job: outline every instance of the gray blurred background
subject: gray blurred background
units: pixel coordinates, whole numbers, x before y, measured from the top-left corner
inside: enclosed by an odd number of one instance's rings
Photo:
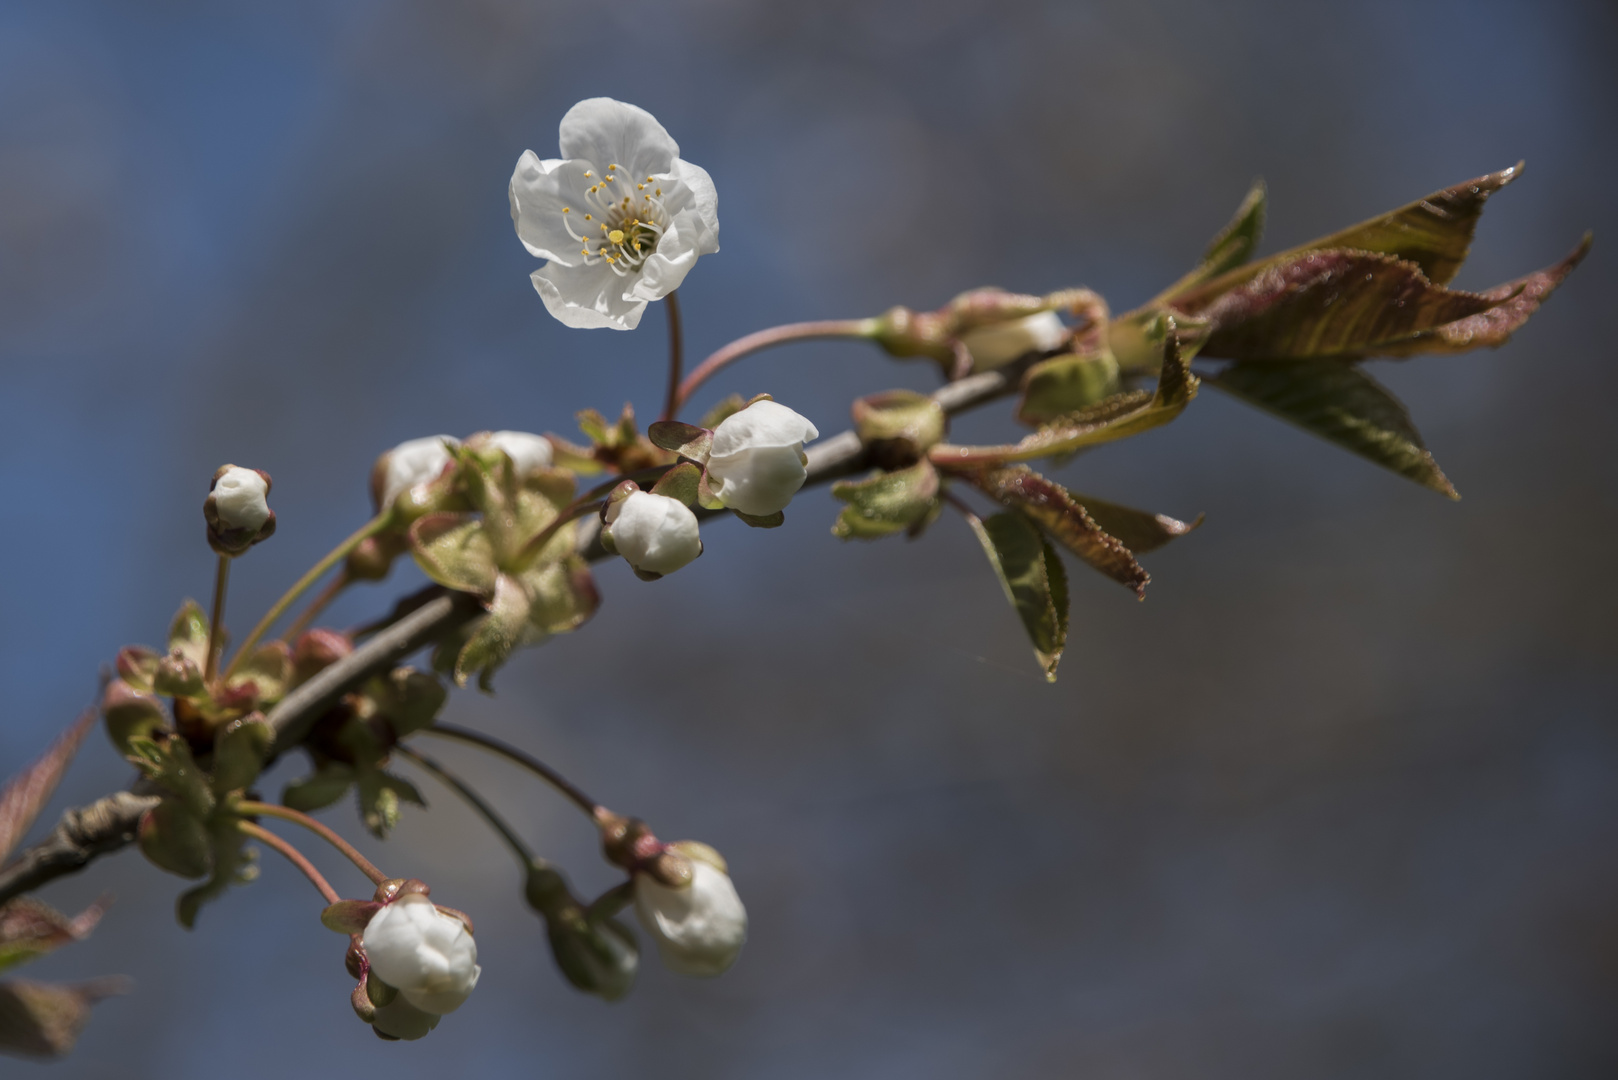
[[[447,714],[542,753],[611,805],[726,853],[753,919],[748,949],[725,979],[684,982],[648,959],[633,997],[615,1007],[572,993],[554,972],[505,850],[444,792],[371,853],[476,916],[486,973],[473,1002],[420,1044],[382,1044],[350,1014],[341,938],[319,928],[315,895],[278,860],[183,932],[170,915],[182,883],[126,852],[44,893],[65,908],[111,889],[119,899],[94,939],[28,969],[39,979],[127,972],[137,991],[106,1003],[67,1064],[4,1063],[5,1076],[260,1078],[341,1074],[716,1078],[1599,1077],[1618,1071],[1618,752],[1612,539],[1618,516],[1612,329],[1617,18],[1611,4],[1178,2],[550,3],[108,3],[7,4],[0,14],[0,652],[0,773],[31,757],[94,696],[96,671],[125,642],[158,643],[177,602],[212,583],[199,506],[213,468],[228,460],[272,471],[281,532],[237,567],[230,607],[239,633],[299,571],[364,519],[371,459],[402,438],[507,427],[570,433],[576,408],[656,410],[665,354],[660,310],[636,334],[567,330],[546,315],[509,222],[504,185],[523,149],[554,156],[558,119],[578,98],[607,94],[650,108],[719,186],[723,247],[681,289],[693,355],[777,321],[874,314],[894,302],[932,308],[968,286],[1096,287],[1123,311],[1185,271],[1258,174],[1271,185],[1270,251],[1526,157],[1527,176],[1492,201],[1459,287],[1486,287],[1552,262],[1594,227],[1595,254],[1506,349],[1375,368],[1405,399],[1465,501],[1454,504],[1209,391],[1173,426],[1083,457],[1060,475],[1082,491],[1208,523],[1153,557],[1148,603],[1075,566],[1073,643],[1057,686],[1046,686],[971,536],[951,518],[918,543],[839,544],[824,490],[801,496],[774,533],[716,522],[699,563],[651,586],[605,565],[605,606],[587,630],[517,658],[490,697],[457,693]],[[854,344],[801,345],[744,362],[702,396],[768,391],[835,433],[854,395],[936,378]],[[498,762],[443,748],[585,890],[612,883],[585,824],[560,800]],[[129,769],[95,736],[47,814],[123,784]],[[334,618],[359,622],[420,579],[403,567],[386,586],[354,589]],[[956,428],[967,438],[1010,433],[1003,406]],[[352,836],[360,827],[346,805],[325,816]],[[319,853],[346,893],[364,883]]]

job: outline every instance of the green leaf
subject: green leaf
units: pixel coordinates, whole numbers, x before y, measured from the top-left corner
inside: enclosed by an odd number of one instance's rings
[[[494,590],[498,573],[493,545],[481,521],[471,515],[436,513],[419,518],[410,528],[409,535],[413,556],[425,574],[438,583],[452,589],[488,597]]]
[[[531,631],[530,642],[573,630],[589,619],[600,606],[600,597],[588,564],[576,554],[561,561],[534,568],[523,575],[523,581],[534,600],[529,617]]]
[[[389,673],[383,681],[380,677],[377,696],[381,707],[380,711],[396,738],[402,738],[431,725],[447,700],[448,692],[440,680],[433,674],[408,667],[399,667]]]
[[[1163,294],[1178,294],[1245,263],[1250,259],[1263,231],[1266,207],[1266,190],[1262,179],[1256,179],[1233,218],[1210,242],[1198,266]]]
[[[1237,363],[1211,380],[1216,387],[1453,499],[1460,497],[1426,449],[1404,406],[1392,394],[1356,366],[1329,361],[1301,361],[1290,363]]]
[[[1070,492],[1070,497],[1080,504],[1096,525],[1116,539],[1137,555],[1156,550],[1174,539],[1198,528],[1204,521],[1200,514],[1194,521],[1187,523],[1166,515],[1147,512],[1108,502],[1086,495]]]
[[[1096,570],[1130,588],[1141,598],[1151,578],[1135,559],[1128,547],[1101,528],[1074,496],[1059,484],[1022,465],[968,473],[966,478],[986,494],[1007,507],[1019,511],[1053,538]]]
[[[152,693],[154,680],[160,656],[152,650],[139,646],[129,646],[120,650],[116,659],[116,666],[119,677],[139,692]]]
[[[1016,415],[1021,422],[1034,426],[1051,423],[1098,404],[1121,390],[1118,362],[1109,350],[1091,355],[1061,355],[1042,361],[1030,367],[1025,376],[1023,392]]]
[[[833,485],[831,494],[849,505],[842,510],[832,529],[833,535],[841,539],[874,539],[910,529],[936,511],[939,500],[939,479],[935,468],[925,459],[908,468],[876,475],[861,481],[841,481]]]
[[[699,489],[703,473],[701,467],[690,461],[682,461],[667,472],[650,489],[652,493],[676,499],[690,508],[699,504]]]
[[[202,906],[218,898],[232,885],[244,884],[256,879],[258,872],[256,852],[248,846],[246,837],[238,830],[234,818],[220,814],[208,829],[211,851],[212,871],[207,881],[181,894],[176,903],[177,920],[185,929],[193,929]]]
[[[0,791],[0,864],[4,862],[34,822],[54,791],[96,718],[95,710],[90,710],[82,715],[61,734],[42,755],[9,780]]]
[[[1482,347],[1497,347],[1505,343],[1529,318],[1582,260],[1589,251],[1593,237],[1587,233],[1582,241],[1567,257],[1550,267],[1486,291],[1481,296],[1500,302],[1486,311],[1419,334],[1406,341],[1378,351],[1383,355],[1403,357],[1431,353],[1458,353]]]
[[[873,454],[879,457],[886,451],[910,463],[943,438],[947,422],[942,405],[930,396],[909,390],[893,390],[863,397],[853,402],[852,413],[855,429],[862,443],[871,448]]]
[[[213,762],[212,789],[217,797],[229,792],[246,788],[257,778],[263,767],[274,739],[273,731],[260,715],[234,721],[220,728],[216,734]]]
[[[129,759],[150,779],[183,802],[197,819],[205,819],[213,813],[215,801],[207,776],[196,764],[184,739],[176,734],[159,740],[137,736],[128,739],[130,751]]]
[[[401,804],[406,802],[419,806],[426,806],[420,793],[410,782],[377,768],[362,766],[358,771],[358,796],[362,819],[367,830],[379,839],[385,839],[388,833],[398,824]]]
[[[293,675],[291,650],[283,641],[274,641],[260,647],[238,666],[228,685],[233,689],[243,687],[251,681],[256,689],[255,700],[265,706],[273,704],[285,696]]]
[[[1027,519],[1013,510],[982,520],[971,514],[967,518],[1000,582],[1005,593],[1022,622],[1048,681],[1054,682],[1059,661],[1066,644],[1069,617],[1066,573],[1056,552]]]
[[[1094,407],[1071,414],[1036,431],[1014,445],[979,447],[940,444],[931,450],[928,457],[939,467],[959,469],[999,465],[1054,456],[1129,437],[1168,423],[1180,414],[1196,395],[1198,382],[1181,356],[1173,334],[1164,339],[1164,355],[1155,394],[1142,391],[1119,394]]]
[[[650,425],[647,432],[649,440],[656,446],[705,465],[711,450],[713,432],[706,428],[675,421],[658,421]]]
[[[184,602],[171,623],[168,645],[169,652],[179,651],[181,655],[195,663],[199,669],[205,668],[207,659],[209,631],[209,621],[202,609],[195,601],[189,599]]]
[[[318,765],[314,773],[287,784],[282,793],[282,803],[293,809],[309,812],[334,804],[345,794],[356,778],[354,770],[348,765],[332,761],[325,761]]]
[[[1417,265],[1385,255],[1334,249],[1309,252],[1273,265],[1249,281],[1218,296],[1195,313],[1213,323],[1214,329],[1202,351],[1203,356],[1243,360],[1351,359],[1388,350],[1419,335],[1494,308],[1506,299],[1450,290],[1430,282]]]
[[[489,680],[517,648],[529,639],[529,618],[533,604],[533,598],[518,580],[501,573],[495,580],[492,597],[487,604],[488,613],[476,623],[469,639],[460,651],[455,664],[454,675],[457,685],[464,686],[471,675],[478,674],[480,688],[488,692],[491,688]],[[556,564],[542,564],[547,570]]]

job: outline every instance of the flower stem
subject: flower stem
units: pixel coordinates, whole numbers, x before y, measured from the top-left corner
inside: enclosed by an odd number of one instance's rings
[[[389,878],[337,833],[319,821],[290,807],[250,800],[242,800],[235,805],[242,814],[273,817],[300,825],[320,836],[335,847],[377,885],[382,883]]]
[[[401,743],[394,747],[394,751],[409,759],[460,795],[504,840],[525,870],[535,862],[535,854],[500,815],[468,784],[434,760]]]
[[[877,332],[878,320],[872,319],[832,320],[788,324],[759,331],[736,340],[710,355],[680,384],[674,396],[673,409],[668,411],[669,418],[683,406],[698,387],[714,374],[740,358],[763,349],[790,342],[826,338],[870,338]]]
[[[661,420],[673,420],[680,403],[680,383],[683,365],[683,340],[680,310],[676,290],[670,292],[665,298],[670,345],[668,385],[664,408],[661,416]]]
[[[235,823],[238,831],[257,840],[280,853],[305,874],[329,904],[337,903],[341,897],[303,854],[287,841],[259,825],[245,820]]]
[[[536,774],[572,801],[593,819],[601,809],[600,805],[550,766],[521,750],[502,741],[467,728],[440,722],[421,730],[426,733],[467,742],[498,754]]]
[[[289,643],[295,641],[339,594],[352,582],[344,569],[313,599],[288,628],[284,636]]]
[[[552,539],[560,528],[570,522],[599,510],[605,505],[604,500],[577,500],[560,512],[557,517],[526,543],[517,556],[515,562],[517,566],[525,569]],[[615,484],[622,481],[621,477],[614,480]]]
[[[231,559],[229,555],[219,554],[210,621],[204,676],[205,682],[212,682],[218,670],[218,664],[223,645],[223,618]]]
[[[298,598],[321,577],[365,540],[383,530],[391,521],[391,513],[385,512],[378,515],[341,543],[306,572],[270,609],[242,643],[225,672],[226,679],[258,643],[274,624]]]

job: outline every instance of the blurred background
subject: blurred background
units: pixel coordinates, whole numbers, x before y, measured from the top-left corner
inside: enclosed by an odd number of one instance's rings
[[[545,314],[509,220],[504,186],[522,150],[554,156],[558,119],[579,98],[607,94],[648,107],[718,184],[723,246],[681,289],[693,357],[763,325],[937,305],[968,286],[1095,287],[1124,311],[1188,269],[1258,174],[1270,183],[1272,251],[1526,157],[1527,176],[1491,202],[1458,287],[1484,288],[1555,261],[1594,227],[1595,253],[1507,348],[1373,368],[1406,402],[1465,501],[1455,504],[1208,390],[1174,426],[1085,456],[1059,474],[1080,491],[1208,523],[1148,562],[1149,602],[1075,565],[1072,642],[1058,685],[1047,687],[969,532],[948,517],[918,543],[839,544],[823,489],[798,498],[778,532],[715,523],[698,564],[649,586],[615,563],[598,572],[607,603],[585,631],[516,658],[489,697],[458,692],[445,714],[541,753],[610,805],[726,853],[753,919],[747,951],[723,980],[680,981],[647,956],[635,994],[616,1007],[573,993],[555,973],[506,851],[449,795],[419,780],[434,805],[367,852],[476,916],[486,971],[474,1001],[420,1044],[382,1044],[350,1014],[342,940],[317,924],[318,900],[279,860],[182,931],[170,913],[183,884],[127,851],[42,894],[64,909],[117,893],[96,937],[29,968],[36,979],[127,972],[137,990],[105,1004],[65,1065],[5,1064],[6,1076],[270,1078],[345,1072],[692,1078],[1597,1077],[1618,1071],[1618,745],[1612,548],[1618,501],[1612,330],[1618,14],[1606,3],[987,2],[649,2],[58,3],[0,9],[0,688],[0,773],[34,756],[94,696],[96,671],[126,642],[158,643],[179,600],[212,586],[199,506],[214,468],[227,460],[270,470],[281,531],[236,568],[230,605],[238,633],[308,564],[367,516],[366,476],[376,453],[407,437],[505,427],[572,434],[575,409],[656,411],[666,352],[660,310],[635,333],[568,331]],[[769,391],[835,433],[855,395],[937,378],[855,344],[799,345],[743,362],[700,398]],[[584,891],[612,883],[585,823],[561,800],[498,762],[442,747]],[[124,783],[130,770],[94,736],[42,820]],[[403,566],[386,586],[353,589],[334,621],[365,620],[420,580]],[[966,438],[1010,433],[1004,406],[958,425]],[[364,883],[317,852],[348,894]],[[359,835],[347,804],[325,818]],[[304,771],[285,761],[267,791]]]

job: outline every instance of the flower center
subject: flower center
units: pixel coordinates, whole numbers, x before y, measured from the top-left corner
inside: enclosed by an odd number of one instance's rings
[[[607,173],[586,190],[584,200],[588,207],[580,222],[571,206],[562,208],[564,226],[572,238],[580,242],[586,265],[595,265],[598,259],[604,260],[617,275],[625,276],[638,269],[656,249],[669,220],[669,215],[662,201],[662,189],[651,175],[643,182],[631,183],[616,164],[607,166]],[[592,172],[586,171],[584,178],[594,179]]]

